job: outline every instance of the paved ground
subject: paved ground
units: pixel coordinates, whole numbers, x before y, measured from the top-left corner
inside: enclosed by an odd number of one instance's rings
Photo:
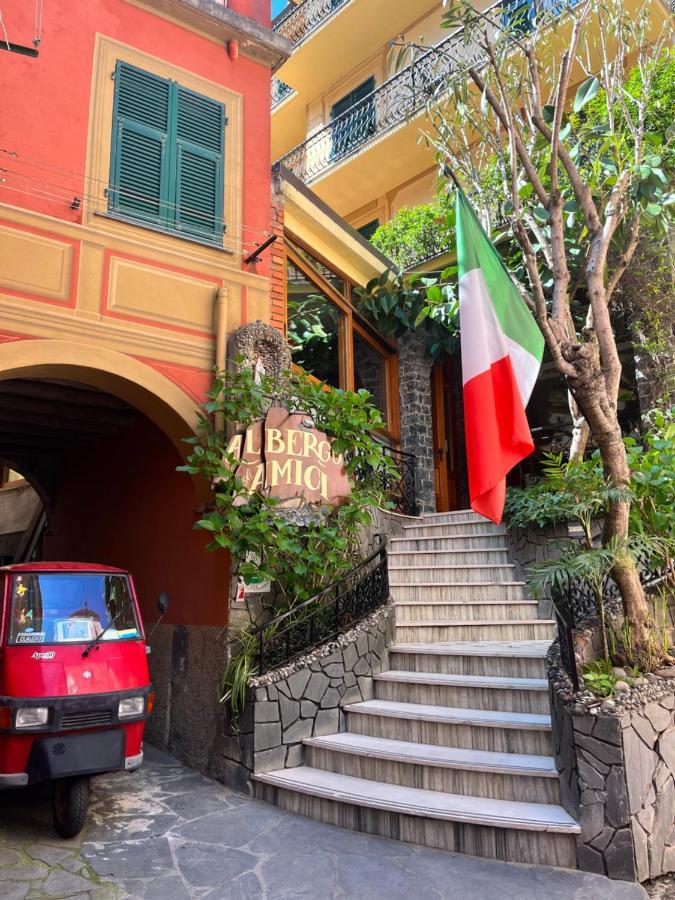
[[[0,899],[67,898],[106,900],[183,900],[206,897],[227,900],[415,900],[516,898],[520,900],[646,900],[643,888],[573,871],[515,866],[438,852],[349,832],[285,813],[236,793],[187,769],[166,755],[149,750],[144,767],[135,775],[118,774],[95,779],[90,821],[81,837],[70,842],[58,839],[51,828],[45,791],[0,792]]]

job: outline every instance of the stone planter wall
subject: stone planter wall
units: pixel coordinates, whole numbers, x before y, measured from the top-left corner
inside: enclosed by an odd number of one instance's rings
[[[256,690],[250,690],[249,701],[235,723],[228,704],[219,703],[217,685],[229,658],[228,628],[169,625],[159,625],[152,635],[149,664],[156,695],[155,711],[146,725],[147,742],[167,751],[189,765],[240,790],[249,790],[249,774],[254,770],[255,760],[268,769],[300,764],[301,740],[297,735],[330,733],[341,727],[338,705],[372,695],[372,675],[387,665],[386,646],[389,640],[393,615],[387,606],[335,641],[317,649],[288,668],[263,676]],[[376,533],[392,537],[402,534],[407,517],[375,508],[372,525],[363,531],[363,555],[371,552]],[[251,608],[261,601],[255,595],[250,604],[241,604],[231,611],[230,623],[248,624],[251,620]],[[276,744],[276,722],[282,736]]]
[[[388,646],[392,638],[394,614],[393,605],[388,604],[369,616],[348,632],[284,668],[266,674],[252,681],[252,762],[255,773],[301,765],[303,760],[303,740],[311,736],[329,734],[344,730],[344,714],[340,711],[343,705],[373,698],[373,675],[388,668]]]
[[[562,804],[580,823],[582,831],[578,847],[578,865],[582,869],[607,875],[615,879],[644,881],[675,870],[675,679],[651,676],[644,687],[625,696],[582,709],[575,701],[569,686],[554,668],[551,689],[551,707],[556,764],[560,775]]]

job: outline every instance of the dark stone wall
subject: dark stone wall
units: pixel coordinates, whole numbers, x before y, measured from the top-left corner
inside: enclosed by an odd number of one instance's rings
[[[392,637],[394,615],[392,605],[387,605],[361,621],[352,630],[285,667],[253,680],[253,769],[257,773],[302,765],[303,759],[303,740],[311,736],[336,733],[344,729],[343,705],[373,698],[373,676],[388,667],[388,647]]]
[[[161,624],[155,629],[149,642],[152,650],[149,660],[151,678],[155,691],[155,709],[146,726],[146,737],[148,742],[174,755],[183,762],[203,772],[235,786],[242,785],[236,770],[242,755],[240,741],[233,749],[228,740],[227,710],[218,698],[218,683],[227,661],[227,634],[224,628],[172,625]]]
[[[551,710],[555,758],[560,777],[562,806],[580,822],[581,832],[577,849],[578,868],[622,880],[641,882],[675,870],[675,692],[671,691],[654,700],[623,708],[620,715],[604,714],[598,705],[578,714],[571,699],[562,698],[565,691],[559,683],[551,682]]]
[[[408,333],[398,340],[398,356],[401,434],[401,447],[403,451],[416,454],[416,497],[418,514],[434,512],[436,507],[434,476],[434,453],[432,423],[432,398],[430,381],[432,362],[424,336],[416,333]]]

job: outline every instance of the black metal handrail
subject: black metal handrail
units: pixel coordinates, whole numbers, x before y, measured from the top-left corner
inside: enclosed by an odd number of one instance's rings
[[[278,17],[273,23],[273,28],[276,33],[290,41],[293,49],[326,20],[344,6],[347,0],[305,0],[297,5],[290,4],[287,10]]]
[[[555,585],[551,592],[551,596],[557,627],[562,664],[570,678],[575,692],[581,688],[575,652],[574,633],[577,628],[598,617],[598,603],[594,587],[587,581],[572,581],[568,578],[565,583]],[[664,567],[655,569],[648,558],[638,558],[638,569],[642,586],[648,592],[674,575],[672,562]],[[605,584],[603,594],[603,604],[608,617],[612,615],[620,605],[621,600],[618,585],[609,577]]]
[[[416,454],[391,446],[378,440],[385,455],[389,456],[394,462],[397,468],[397,474],[385,480],[385,488],[389,494],[391,501],[395,504],[393,510],[403,515],[415,516],[417,512],[415,477],[416,467]]]
[[[260,674],[288,663],[318,646],[332,639],[385,603],[389,596],[389,590],[386,537],[379,536],[378,546],[372,553],[344,576],[322,590],[309,600],[278,616],[255,630],[258,642],[258,673]]]
[[[406,118],[419,111],[452,71],[480,63],[484,60],[484,52],[477,41],[466,42],[461,28],[425,52],[417,59],[390,78],[368,95],[285,155],[280,162],[306,183],[317,177],[327,169],[357,152],[367,142],[399,124]],[[498,1],[485,12],[498,18],[502,14],[503,0]]]

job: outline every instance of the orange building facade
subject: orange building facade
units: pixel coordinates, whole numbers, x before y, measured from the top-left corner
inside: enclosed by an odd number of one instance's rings
[[[7,34],[0,55],[0,391],[0,472],[20,474],[33,486],[42,503],[44,518],[35,517],[35,551],[46,559],[76,559],[128,567],[135,577],[147,623],[157,618],[155,602],[159,590],[169,591],[172,605],[165,621],[178,628],[219,630],[227,624],[230,571],[226,554],[205,554],[203,537],[192,529],[203,495],[187,475],[176,472],[188,449],[182,440],[195,431],[199,408],[230,333],[245,322],[260,319],[284,326],[270,292],[270,250],[246,262],[271,234],[269,108],[271,74],[288,54],[288,43],[270,30],[268,0],[93,0],[52,0],[38,6],[11,0],[1,10]],[[156,669],[179,667],[166,647],[157,646]]]

